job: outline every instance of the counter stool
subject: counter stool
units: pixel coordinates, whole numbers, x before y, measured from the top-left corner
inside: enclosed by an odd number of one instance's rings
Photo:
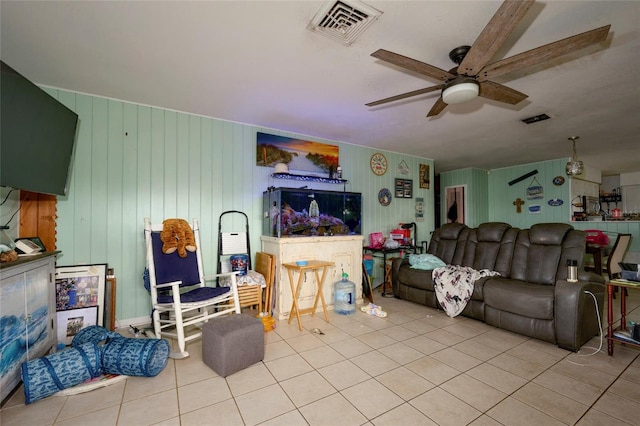
[[[234,314],[217,318],[204,323],[202,338],[202,361],[220,376],[225,377],[263,360],[264,356],[264,329],[261,321],[248,315],[242,314]]]

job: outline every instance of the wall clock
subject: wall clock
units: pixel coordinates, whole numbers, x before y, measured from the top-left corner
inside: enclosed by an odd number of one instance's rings
[[[387,170],[388,165],[386,157],[381,153],[374,153],[370,160],[370,165],[372,172],[376,175],[380,176],[385,174]]]

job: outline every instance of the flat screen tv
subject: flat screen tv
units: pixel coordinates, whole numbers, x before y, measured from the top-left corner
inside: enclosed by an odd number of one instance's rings
[[[59,195],[66,195],[69,174],[72,162],[78,118],[76,114],[5,63],[1,60],[0,86],[0,186],[40,193]]]

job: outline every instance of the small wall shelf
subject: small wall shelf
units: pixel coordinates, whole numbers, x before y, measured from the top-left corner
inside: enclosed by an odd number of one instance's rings
[[[622,201],[622,198],[620,194],[616,194],[612,195],[602,195],[599,197],[600,203],[608,203],[612,202],[617,203]]]
[[[270,175],[275,179],[298,180],[296,181],[314,182],[334,184],[341,184],[346,185],[348,182],[348,180],[342,179],[338,179],[321,177],[317,176],[299,175],[287,173],[274,173]]]

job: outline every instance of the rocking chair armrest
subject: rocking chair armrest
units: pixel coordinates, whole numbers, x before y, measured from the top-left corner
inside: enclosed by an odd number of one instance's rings
[[[182,284],[182,281],[180,280],[176,281],[175,281],[163,284],[158,284],[154,285],[154,287],[159,288],[164,288],[169,287],[178,286]]]

